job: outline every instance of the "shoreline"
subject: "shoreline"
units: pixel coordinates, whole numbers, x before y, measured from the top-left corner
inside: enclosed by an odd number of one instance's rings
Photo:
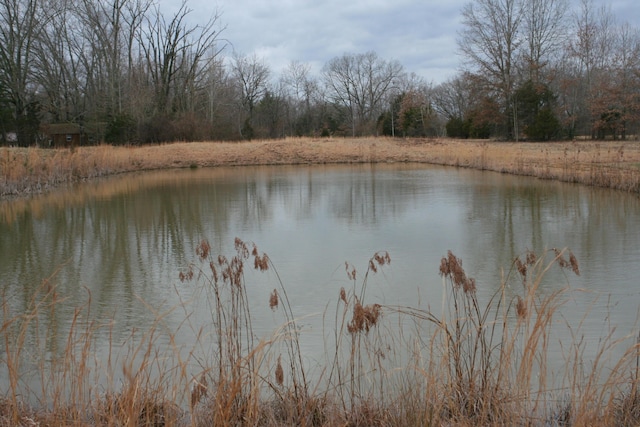
[[[234,166],[411,162],[478,169],[614,189],[640,194],[640,141],[503,142],[479,140],[381,138],[295,138],[241,142],[182,142],[151,146],[129,147],[107,145],[59,149],[19,148],[0,148],[0,199],[46,192],[59,186],[116,174],[163,169]]]

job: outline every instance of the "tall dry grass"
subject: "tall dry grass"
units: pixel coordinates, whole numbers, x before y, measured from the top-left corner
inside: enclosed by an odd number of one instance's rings
[[[233,256],[214,255],[206,240],[197,245],[194,262],[178,274],[183,286],[192,286],[211,313],[211,320],[201,327],[192,322],[188,310],[181,328],[193,328],[197,341],[191,349],[179,348],[177,336],[181,331],[169,331],[169,344],[157,342],[164,318],[173,310],[185,310],[189,303],[158,313],[156,308],[140,305],[156,314],[156,322],[140,335],[132,336],[122,348],[110,339],[108,348],[97,349],[97,334],[110,332],[111,325],[89,321],[90,299],[76,310],[64,337],[54,335],[46,323],[65,300],[57,292],[53,277],[46,281],[22,311],[10,304],[10,296],[3,294],[1,335],[4,343],[0,356],[6,367],[6,390],[0,402],[0,426],[90,426],[155,426],[302,425],[306,426],[507,425],[548,426],[639,425],[638,389],[640,351],[636,340],[615,339],[613,333],[603,338],[595,359],[585,361],[579,325],[567,325],[574,338],[563,343],[564,357],[560,378],[553,369],[550,350],[556,328],[563,323],[557,314],[573,292],[568,287],[549,292],[541,285],[552,268],[579,274],[578,260],[567,250],[550,250],[538,255],[528,251],[511,263],[496,291],[485,297],[479,296],[482,284],[467,276],[460,259],[450,252],[441,259],[442,301],[430,308],[383,305],[371,300],[367,292],[368,279],[392,262],[388,252],[375,252],[361,275],[353,265],[345,263],[346,286],[336,295],[335,307],[324,314],[330,325],[324,333],[326,353],[323,366],[310,367],[300,347],[301,330],[284,286],[268,256],[249,243],[236,239]],[[277,285],[266,301],[250,301],[244,272],[251,268],[275,276]],[[259,337],[255,332],[251,310],[258,304],[268,305],[282,321],[269,336]],[[54,341],[62,344],[57,358],[34,358],[26,349],[45,349]],[[605,360],[612,348],[625,347],[624,355],[610,364]]]
[[[222,142],[177,143],[154,146],[130,147],[97,146],[72,149],[0,148],[0,196],[42,191],[57,185],[125,172],[173,168],[206,167],[226,165],[260,165],[338,163],[413,162],[471,168],[571,182],[635,192],[640,192],[640,141],[583,141],[540,143],[514,143],[486,141],[436,139],[349,138],[339,139],[290,138],[289,139],[232,143]]]
[[[6,148],[0,148],[0,195],[13,195],[28,192],[40,192],[56,186],[107,175],[134,170],[135,166],[126,155],[126,149],[105,146],[70,149]]]

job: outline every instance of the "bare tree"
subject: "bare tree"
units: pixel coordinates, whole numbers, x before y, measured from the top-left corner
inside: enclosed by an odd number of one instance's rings
[[[379,58],[375,52],[369,52],[362,54],[351,55],[347,54],[330,60],[324,67],[322,72],[328,97],[337,105],[347,109],[351,125],[352,135],[356,136],[356,128],[360,132],[373,133],[377,118],[382,112],[386,98],[394,83],[403,73],[403,68],[399,62],[395,61],[388,62]]]
[[[123,104],[128,98],[127,93],[134,64],[136,37],[139,32],[144,19],[151,6],[151,0],[79,0],[76,10],[76,15],[83,25],[85,36],[84,40],[90,41],[90,51],[91,58],[87,58],[86,62],[96,64],[92,78],[97,79],[94,83],[94,88],[100,92],[103,105],[103,113],[107,115],[122,114],[124,109]]]
[[[312,105],[319,89],[317,81],[310,75],[310,65],[301,63],[297,61],[292,61],[284,71],[281,79],[283,88],[288,101],[288,120],[295,133],[299,135],[309,134],[313,128]]]
[[[603,54],[607,59],[606,63],[600,64],[594,73],[589,100],[593,130],[597,138],[603,139],[609,134],[615,139],[619,138],[626,139],[628,128],[640,118],[640,76],[636,73],[640,66],[640,36],[637,30],[632,30],[628,24],[615,25],[613,31],[605,36],[613,42],[608,46],[610,50]]]
[[[71,2],[66,0],[52,1],[49,6],[50,17],[44,26],[35,46],[36,58],[36,66],[35,75],[42,93],[41,101],[43,112],[47,115],[46,119],[56,121],[74,121],[84,114],[83,101],[85,75],[80,58],[84,49],[84,39],[81,32],[82,28],[74,14]]]
[[[450,79],[434,88],[432,95],[433,99],[433,105],[437,112],[443,116],[448,120],[462,120],[470,109],[471,101],[471,92],[469,79],[465,78],[465,74]]]
[[[619,95],[619,102],[621,109],[621,114],[619,128],[621,138],[626,139],[628,132],[633,132],[637,133],[639,129],[638,124],[640,120],[640,29],[632,28],[627,22],[618,28],[616,48],[613,64],[616,78],[611,80],[616,83],[616,91]]]
[[[609,89],[607,85],[610,78],[608,64],[612,61],[614,49],[613,24],[613,17],[609,9],[603,7],[597,11],[592,0],[581,0],[580,12],[574,17],[574,35],[569,44],[569,52],[568,59],[573,59],[575,65],[576,77],[572,83],[579,86],[575,89],[579,94],[577,111],[580,113],[576,120],[578,132],[591,135],[593,139],[597,136],[598,119],[599,112],[596,111],[600,101],[608,94]]]
[[[218,30],[218,24],[221,15],[216,11],[205,25],[187,25],[187,17],[191,11],[184,0],[179,9],[170,20],[166,20],[157,7],[154,16],[147,20],[146,25],[141,32],[139,39],[150,78],[155,91],[154,107],[157,112],[163,114],[169,113],[173,109],[183,110],[189,108],[191,96],[195,87],[201,82],[200,78],[202,70],[206,70],[227,44],[221,42],[220,33],[224,28]]]
[[[29,145],[34,143],[38,125],[36,95],[36,83],[34,77],[34,46],[38,37],[43,24],[43,17],[37,0],[0,0],[0,91],[0,95],[11,108],[13,122],[13,130],[17,133],[18,145]]]
[[[566,15],[568,8],[568,0],[528,0],[524,5],[524,31],[527,43],[525,55],[530,80],[536,85],[540,79],[540,74],[549,63],[553,56],[564,46],[567,34],[566,27]]]
[[[249,56],[235,54],[231,65],[232,71],[238,90],[240,105],[244,114],[243,120],[238,123],[241,136],[249,139],[253,137],[253,130],[251,122],[253,118],[254,111],[257,104],[267,92],[270,69],[264,62],[255,55]]]
[[[230,70],[226,67],[222,58],[217,58],[202,72],[203,85],[206,89],[206,93],[205,100],[206,104],[204,110],[206,113],[202,115],[211,128],[210,138],[219,139],[230,139],[237,138],[237,128],[236,124],[237,116],[237,101],[236,90],[234,80]]]
[[[284,123],[286,104],[285,92],[282,83],[279,82],[267,89],[265,93],[256,106],[254,118],[256,136],[262,138],[278,138],[284,136]]]
[[[500,98],[508,119],[506,124],[507,136],[517,138],[518,134],[517,123],[517,113],[513,97],[516,81],[516,70],[518,52],[522,41],[521,35],[523,15],[523,7],[520,0],[476,0],[462,8],[463,27],[458,42],[459,48],[474,72],[484,78],[486,84],[494,90]]]

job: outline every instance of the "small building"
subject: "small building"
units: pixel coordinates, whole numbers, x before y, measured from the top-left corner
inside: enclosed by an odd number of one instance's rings
[[[57,123],[55,124],[46,124],[42,126],[42,133],[48,136],[49,145],[56,148],[65,147],[72,147],[79,146],[83,140],[84,136],[83,128],[79,124],[73,123]]]

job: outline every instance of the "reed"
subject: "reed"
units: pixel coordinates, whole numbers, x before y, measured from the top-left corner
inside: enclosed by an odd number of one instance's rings
[[[361,275],[351,263],[345,263],[346,284],[336,296],[334,313],[324,334],[327,352],[323,367],[310,367],[301,352],[299,324],[284,286],[270,258],[251,243],[235,239],[233,256],[214,255],[207,240],[196,246],[194,261],[178,274],[183,286],[193,287],[196,300],[205,304],[212,317],[203,325],[192,323],[188,300],[163,311],[140,302],[140,307],[153,313],[157,320],[146,331],[133,331],[123,346],[110,339],[108,348],[96,348],[98,333],[111,337],[112,324],[90,320],[91,296],[87,293],[86,304],[76,309],[64,338],[46,326],[66,301],[55,285],[55,276],[50,277],[24,306],[16,305],[10,295],[2,295],[1,357],[7,382],[0,404],[0,426],[155,426],[302,425],[306,426],[505,425],[605,425],[637,425],[640,420],[638,381],[640,369],[640,336],[632,340],[615,338],[612,330],[603,339],[594,360],[585,360],[579,325],[566,325],[575,339],[564,343],[563,376],[552,375],[549,357],[554,328],[558,328],[558,312],[571,297],[571,288],[548,291],[541,284],[552,269],[580,274],[578,259],[568,250],[552,249],[540,254],[527,251],[510,263],[495,291],[489,293],[463,270],[463,261],[450,251],[441,259],[442,302],[431,308],[385,305],[372,300],[366,291],[371,278],[391,263],[391,256],[384,251],[373,254]],[[251,268],[275,278],[276,285],[264,302],[250,301],[245,274]],[[257,337],[250,309],[262,303],[282,320],[270,335]],[[197,336],[193,348],[180,348],[177,338],[181,330],[167,331],[163,321],[172,313],[185,311],[182,326]],[[626,348],[619,360],[608,360],[612,348]],[[42,351],[27,354],[33,347]],[[58,357],[37,357],[41,353]],[[169,340],[158,341],[166,333]]]

